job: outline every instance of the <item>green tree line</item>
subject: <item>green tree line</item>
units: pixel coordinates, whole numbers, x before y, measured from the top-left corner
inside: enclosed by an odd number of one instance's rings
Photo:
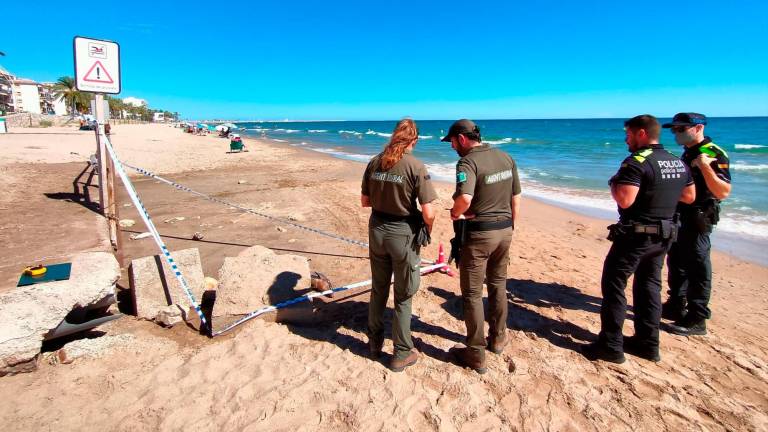
[[[57,100],[64,100],[72,117],[81,114],[87,113],[90,109],[90,104],[95,94],[88,92],[82,92],[77,90],[74,78],[69,76],[61,76],[53,86],[54,96]],[[176,121],[178,120],[178,112],[173,113],[168,111],[157,109],[153,109],[146,106],[135,106],[131,104],[125,103],[122,99],[106,95],[105,98],[108,102],[111,118],[127,118],[145,121],[152,121],[155,113],[164,113],[165,118]]]

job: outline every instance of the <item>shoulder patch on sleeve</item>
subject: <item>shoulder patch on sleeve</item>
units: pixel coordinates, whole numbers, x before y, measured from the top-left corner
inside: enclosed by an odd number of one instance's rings
[[[462,183],[467,181],[467,176],[465,172],[461,172],[461,171],[456,173],[456,182],[458,183]]]

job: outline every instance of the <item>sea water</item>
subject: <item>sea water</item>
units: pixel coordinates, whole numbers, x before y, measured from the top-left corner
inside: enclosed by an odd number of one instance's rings
[[[623,119],[555,119],[551,120],[475,120],[481,130],[483,142],[508,152],[517,162],[523,185],[524,195],[595,217],[613,220],[617,218],[616,206],[610,196],[607,183],[629,151],[624,141]],[[714,235],[714,246],[740,257],[768,265],[768,188],[768,117],[744,118],[709,118],[705,133],[729,154],[733,188],[730,196],[722,204],[721,220]],[[366,162],[386,145],[397,121],[339,121],[335,122],[237,122],[245,136],[257,137],[298,146],[344,159]],[[413,153],[426,164],[433,178],[451,182],[455,177],[455,164],[458,158],[448,143],[439,141],[451,125],[451,120],[417,120],[420,138]],[[682,153],[669,129],[663,129],[661,143],[674,154]]]

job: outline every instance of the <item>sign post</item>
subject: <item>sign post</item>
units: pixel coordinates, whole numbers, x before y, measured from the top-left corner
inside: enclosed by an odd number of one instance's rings
[[[73,44],[74,50],[75,76],[76,88],[80,91],[95,93],[94,114],[96,118],[97,127],[95,131],[97,144],[96,154],[98,163],[100,208],[104,216],[108,218],[110,242],[117,249],[117,219],[114,190],[114,172],[112,162],[107,156],[105,145],[103,141],[106,115],[105,110],[104,94],[119,94],[121,89],[120,52],[119,44],[110,41],[79,37],[74,38]]]

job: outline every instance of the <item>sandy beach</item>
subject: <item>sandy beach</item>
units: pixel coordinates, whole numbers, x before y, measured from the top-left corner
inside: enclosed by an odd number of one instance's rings
[[[224,336],[210,339],[181,324],[169,329],[129,316],[97,328],[108,335],[126,335],[127,341],[98,356],[60,365],[42,359],[36,372],[0,378],[0,391],[7,396],[0,409],[0,416],[9,430],[357,430],[648,430],[768,430],[768,268],[713,251],[713,314],[706,337],[681,337],[661,332],[661,363],[653,363],[630,356],[624,365],[588,361],[577,351],[580,344],[596,340],[599,324],[601,265],[610,244],[605,238],[607,222],[524,198],[521,221],[515,231],[508,274],[510,344],[501,355],[488,354],[489,374],[479,375],[454,363],[446,350],[465,338],[458,279],[439,274],[425,275],[413,303],[413,337],[422,359],[402,374],[387,370],[388,355],[378,361],[368,360],[365,331],[368,291],[362,288],[327,301],[327,320],[311,325],[285,325],[268,318],[252,320]],[[116,125],[111,139],[121,159],[204,193],[271,215],[366,242],[368,210],[359,207],[359,182],[365,165],[297,148],[248,139],[246,153],[227,154],[228,141],[210,136],[193,136],[166,125]],[[5,251],[0,258],[0,294],[14,289],[20,270],[33,261],[60,262],[83,250],[110,251],[104,219],[94,209],[98,191],[77,181],[96,145],[93,133],[66,128],[17,129],[0,137],[0,243]],[[135,186],[170,250],[199,248],[205,276],[215,277],[225,258],[256,244],[309,258],[311,269],[324,273],[338,286],[370,278],[367,249],[280,224],[199,198],[130,171]],[[158,253],[152,239],[130,240],[131,235],[146,231],[118,181],[118,217],[137,220],[137,225],[121,230],[120,287],[127,290],[129,260]],[[453,233],[447,211],[439,212],[432,243],[421,256],[436,260],[438,243],[447,244]],[[438,208],[448,209],[453,186],[440,183]],[[624,334],[633,334],[630,308]],[[205,234],[201,242],[191,239],[195,231]],[[173,217],[185,217],[181,222],[163,223]],[[391,355],[391,338],[383,349]]]

